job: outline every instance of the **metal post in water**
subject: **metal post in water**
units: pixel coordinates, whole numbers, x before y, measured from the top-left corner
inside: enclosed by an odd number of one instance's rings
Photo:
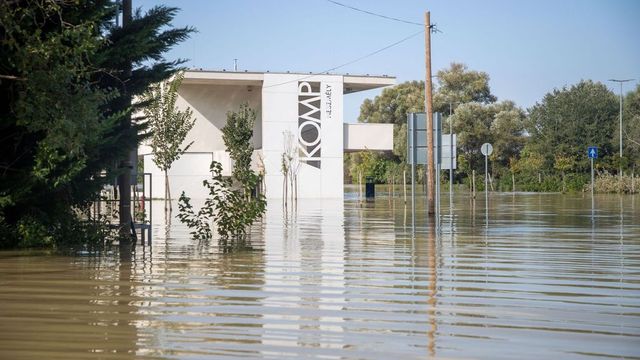
[[[453,143],[452,120],[451,118],[452,114],[452,105],[450,102],[449,106],[450,108],[449,119],[448,117],[449,123],[450,146],[450,157],[449,180],[449,191],[450,203],[449,205],[451,208],[453,189],[453,158],[454,160],[453,151]]]
[[[594,196],[594,184],[595,186],[594,179],[594,158],[590,158],[591,168],[591,216],[592,228],[593,230],[594,220],[595,203]]]
[[[592,158],[590,158],[591,170],[591,195],[593,199],[594,193],[594,159]]]
[[[434,146],[435,144],[434,154],[435,158],[434,161],[436,169],[435,178],[435,197],[436,201],[435,205],[436,221],[435,220],[436,227],[439,231],[440,219],[441,186],[440,179],[441,170],[442,148],[442,121],[440,113],[434,113]]]
[[[488,155],[485,155],[485,201],[488,205]]]
[[[410,139],[411,143],[411,186],[412,208],[412,228],[415,233],[415,180],[417,155],[417,136],[416,132],[417,118],[416,114],[410,114],[410,129],[411,135]]]
[[[406,178],[406,166],[403,170],[403,184],[404,200],[405,205],[407,201]]]

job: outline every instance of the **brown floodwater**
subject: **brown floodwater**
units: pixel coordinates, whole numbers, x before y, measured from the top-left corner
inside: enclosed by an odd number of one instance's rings
[[[375,201],[361,204],[353,193],[344,202],[300,200],[296,209],[283,211],[280,201],[271,201],[265,220],[254,228],[248,244],[229,249],[190,240],[187,229],[174,219],[171,226],[165,226],[160,203],[156,203],[152,246],[138,246],[131,261],[120,260],[116,253],[94,254],[81,252],[74,256],[18,252],[0,252],[0,359],[130,359],[134,358],[209,359],[266,358],[387,359],[438,358],[518,359],[640,358],[640,196],[598,196],[593,203],[589,196],[549,194],[492,194],[486,211],[483,195],[473,203],[467,194],[456,195],[451,210],[448,195],[443,194],[441,224],[437,231],[425,221],[424,205],[418,201],[416,228],[411,228],[411,206],[398,197],[391,201],[382,194]]]

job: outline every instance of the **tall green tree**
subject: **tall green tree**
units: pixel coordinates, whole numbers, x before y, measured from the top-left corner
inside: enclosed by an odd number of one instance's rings
[[[242,103],[238,112],[230,111],[227,114],[227,121],[225,125],[222,129],[222,138],[233,162],[232,177],[236,180],[238,185],[243,187],[246,196],[257,184],[257,176],[251,168],[251,162],[254,149],[252,141],[253,137],[253,129],[256,118],[256,114],[255,110],[249,107],[247,103]]]
[[[115,4],[108,0],[80,0],[73,2],[49,0],[18,0],[0,2],[0,93],[4,101],[0,102],[0,172],[0,246],[51,246],[75,240],[81,241],[86,238],[75,233],[83,229],[77,212],[96,199],[103,184],[112,182],[117,172],[115,164],[135,147],[144,122],[138,121],[134,127],[126,127],[126,116],[134,110],[127,101],[132,96],[140,95],[147,86],[171,75],[180,61],[165,61],[162,54],[174,44],[185,39],[192,30],[188,28],[176,29],[169,26],[176,12],[176,8],[156,7],[143,15],[139,11],[127,28],[116,28],[113,22],[116,12]],[[135,70],[129,76],[125,70],[132,63]]]
[[[177,109],[176,104],[178,96],[178,91],[185,74],[181,72],[172,78],[150,86],[141,99],[148,104],[144,109],[145,114],[151,136],[149,143],[153,153],[153,161],[165,174],[165,211],[169,210],[172,211],[170,187],[168,173],[173,163],[179,159],[189,148],[193,143],[193,141],[183,146],[183,142],[195,123],[192,109],[188,107],[183,110]]]
[[[366,99],[361,106],[358,121],[366,123],[394,123],[394,146],[393,153],[399,161],[406,163],[406,135],[407,131],[406,124],[407,114],[411,112],[425,112],[425,104],[424,81],[410,81],[383,90],[382,94],[372,99]],[[434,94],[434,110],[449,115],[449,103],[452,103],[453,111],[462,104],[473,102],[481,104],[489,104],[496,101],[496,97],[490,93],[489,76],[484,72],[469,70],[465,64],[457,63],[452,63],[449,68],[440,70],[437,74],[437,85]]]
[[[543,167],[550,170],[554,168],[556,156],[576,159],[573,169],[579,171],[586,171],[589,167],[589,161],[586,152],[588,146],[599,146],[599,154],[602,162],[611,161],[617,147],[612,144],[612,138],[615,133],[619,110],[617,97],[601,83],[585,80],[569,87],[554,90],[546,94],[542,100],[530,109],[526,129],[530,136],[528,145],[531,151],[541,154],[545,160]]]
[[[623,154],[628,160],[628,165],[633,172],[635,173],[640,165],[640,84],[635,89],[627,94],[624,99],[623,126]],[[614,144],[617,140],[617,136],[613,138]]]
[[[463,155],[469,166],[468,170],[484,171],[484,157],[480,151],[481,145],[486,142],[493,144],[494,150],[491,156],[494,172],[508,167],[511,159],[517,158],[525,143],[524,130],[525,114],[511,100],[487,105],[475,102],[464,104],[458,107],[457,111],[452,117],[454,132],[458,134],[458,145],[459,153]]]
[[[491,92],[489,84],[490,76],[485,72],[477,71],[468,69],[466,64],[452,62],[449,68],[437,71],[437,88],[433,96],[434,110],[443,114],[449,114],[450,106],[453,113],[458,105],[471,102],[486,104],[494,103],[497,99]]]

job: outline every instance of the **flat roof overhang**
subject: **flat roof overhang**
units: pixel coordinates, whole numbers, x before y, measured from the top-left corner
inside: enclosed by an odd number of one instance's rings
[[[382,76],[356,75],[343,75],[344,90],[344,94],[347,94],[362,91],[375,89],[377,88],[395,85],[396,78],[384,75]]]
[[[193,70],[186,71],[182,84],[189,84],[213,85],[226,86],[262,86],[265,74],[279,74],[300,75],[301,79],[309,79],[311,74],[300,73],[266,72],[251,72],[245,71],[241,72],[233,71],[215,71]],[[343,93],[346,94],[389,86],[395,84],[395,77],[385,75],[379,76],[364,75],[318,74],[319,75],[325,75],[342,76],[344,86]]]

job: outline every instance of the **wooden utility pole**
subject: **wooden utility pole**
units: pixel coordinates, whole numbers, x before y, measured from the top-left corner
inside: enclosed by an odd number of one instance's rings
[[[428,210],[429,216],[433,216],[435,212],[434,191],[434,174],[433,129],[432,89],[431,56],[431,44],[430,37],[431,31],[430,16],[430,12],[425,12],[425,61],[426,65],[425,98],[425,108],[427,123],[427,168],[426,172],[427,186]]]
[[[131,211],[131,172],[133,164],[131,162],[130,153],[121,161],[120,170],[123,172],[118,176],[119,194],[119,221],[120,225],[119,232],[121,237],[120,242],[121,252],[131,252],[131,226],[132,222]],[[132,0],[123,0],[123,28],[125,28],[132,22]],[[130,80],[132,74],[131,63],[127,63],[123,74],[125,86]],[[129,131],[131,127],[131,114],[127,114],[124,120],[123,131]],[[131,103],[131,97],[129,92],[126,88],[121,92],[124,98],[123,102],[127,103],[128,108]]]

